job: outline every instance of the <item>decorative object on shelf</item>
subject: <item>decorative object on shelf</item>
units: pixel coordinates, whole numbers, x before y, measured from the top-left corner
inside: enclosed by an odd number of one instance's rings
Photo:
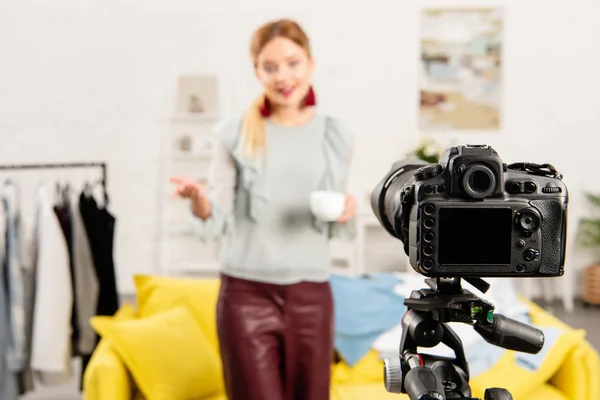
[[[496,130],[500,128],[500,120],[502,45],[503,16],[500,8],[437,8],[424,10],[421,18],[420,101],[420,130]]]
[[[597,254],[598,260],[587,267],[584,272],[584,287],[581,299],[584,304],[593,304],[600,305],[600,216],[597,215],[600,213],[600,195],[589,193],[585,194],[589,204],[593,206],[594,210],[592,213],[594,216],[580,219],[577,235],[577,243],[579,247],[591,250]]]
[[[203,113],[205,110],[203,103],[199,96],[195,94],[193,94],[189,96],[189,112],[194,114],[199,113]]]
[[[219,96],[218,89],[218,81],[216,75],[210,74],[185,74],[180,76],[179,75],[176,93],[175,115],[181,116],[218,115],[218,100]]]
[[[182,135],[179,140],[179,149],[184,152],[188,152],[192,150],[192,138],[188,135]]]

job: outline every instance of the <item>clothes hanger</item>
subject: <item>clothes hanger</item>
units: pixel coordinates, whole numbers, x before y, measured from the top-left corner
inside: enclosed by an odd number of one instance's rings
[[[57,180],[55,183],[55,188],[54,201],[55,205],[59,206],[63,204],[62,199],[63,201],[63,198],[61,194],[62,190],[62,187],[60,181]]]

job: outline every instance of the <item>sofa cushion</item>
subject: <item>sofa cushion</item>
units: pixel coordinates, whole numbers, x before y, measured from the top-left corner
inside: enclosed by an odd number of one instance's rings
[[[146,317],[168,310],[178,305],[183,301],[190,306],[193,313],[213,349],[218,350],[218,339],[216,329],[216,306],[220,284],[219,279],[201,279],[168,277],[145,275],[135,275],[134,280],[136,291],[136,298],[139,316]]]
[[[583,344],[574,349],[558,371],[552,378],[550,382],[555,386],[561,388],[568,399],[592,399],[598,396],[600,392],[600,362],[600,358],[597,352],[588,342],[584,342]]]
[[[109,342],[101,338],[86,368],[83,378],[83,400],[103,400],[107,399],[116,400],[130,400],[134,390],[134,386],[128,371],[117,353]],[[119,321],[132,320],[136,318],[136,310],[129,304],[125,304],[114,314],[113,319]]]
[[[531,391],[527,396],[527,400],[571,400],[566,395],[555,387],[549,384],[543,384],[536,389]]]
[[[177,306],[169,310],[144,318],[127,321],[119,321],[110,317],[101,316],[92,318],[91,323],[96,331],[111,344],[131,373],[146,400],[179,400],[200,399],[218,395],[221,391],[220,372],[218,368],[218,356],[208,342],[190,310],[184,306]]]

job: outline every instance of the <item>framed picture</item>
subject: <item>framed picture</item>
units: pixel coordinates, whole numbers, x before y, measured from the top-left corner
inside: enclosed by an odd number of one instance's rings
[[[501,8],[436,8],[423,10],[421,21],[420,45],[419,110],[419,122],[421,131],[460,130],[499,130],[501,118],[502,48],[503,14]]]
[[[205,115],[213,116],[218,114],[218,81],[216,75],[202,74],[187,74],[180,76],[178,80],[175,111],[176,115],[188,116]]]

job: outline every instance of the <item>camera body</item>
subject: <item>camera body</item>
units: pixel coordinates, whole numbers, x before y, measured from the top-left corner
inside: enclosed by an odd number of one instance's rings
[[[446,150],[436,165],[408,159],[397,163],[373,192],[371,200],[373,209],[380,222],[393,236],[402,240],[411,265],[420,274],[431,277],[504,277],[521,276],[536,277],[561,276],[564,272],[568,192],[560,176],[551,166],[522,163],[506,166],[494,149],[486,145],[461,145]]]

